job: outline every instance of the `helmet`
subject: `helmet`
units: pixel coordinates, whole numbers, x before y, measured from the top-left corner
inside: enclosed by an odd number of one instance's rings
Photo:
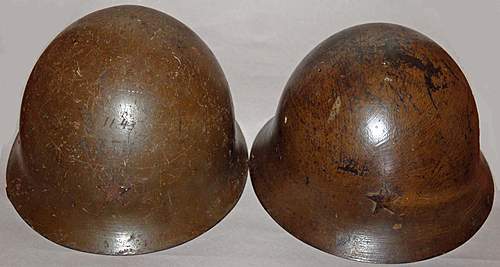
[[[342,31],[325,40],[304,59],[293,73],[284,90],[275,117],[268,122],[257,136],[251,152],[250,171],[255,192],[267,212],[285,229],[300,240],[331,254],[358,261],[382,263],[396,263],[417,261],[442,254],[459,246],[471,237],[485,221],[492,206],[493,186],[490,170],[480,151],[478,117],[474,99],[466,79],[457,65],[441,47],[422,34],[398,25],[377,23],[357,26]]]
[[[229,87],[222,71],[211,51],[197,35],[179,21],[158,11],[140,6],[118,6],[94,12],[73,23],[57,36],[39,58],[28,80],[22,103],[19,133],[11,151],[7,172],[7,194],[18,213],[35,230],[50,240],[67,247],[93,253],[119,255],[146,253],[168,248],[190,240],[208,230],[224,217],[236,203],[244,187],[247,170],[247,151],[243,136],[235,120]]]

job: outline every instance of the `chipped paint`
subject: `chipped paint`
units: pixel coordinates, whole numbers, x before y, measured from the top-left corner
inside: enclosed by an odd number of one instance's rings
[[[340,96],[337,96],[330,110],[330,115],[329,113],[328,121],[331,121],[335,119],[338,114],[339,114],[342,103]]]

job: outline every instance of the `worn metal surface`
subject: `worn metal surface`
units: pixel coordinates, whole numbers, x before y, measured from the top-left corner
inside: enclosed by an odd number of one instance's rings
[[[315,48],[298,66],[285,88],[275,117],[267,123],[258,135],[252,148],[250,168],[253,186],[264,208],[285,229],[300,240],[331,254],[358,261],[384,263],[412,262],[439,255],[455,248],[470,238],[480,227],[488,216],[493,200],[493,185],[490,170],[479,149],[478,116],[473,96],[465,77],[457,65],[441,47],[423,35],[401,26],[389,24],[366,24],[347,29],[334,35]]]
[[[199,37],[184,25],[170,16],[151,9],[137,6],[119,6],[95,12],[77,21],[60,33],[44,52],[34,67],[26,87],[22,104],[19,134],[11,152],[7,173],[7,193],[16,210],[31,227],[47,238],[61,245],[82,251],[105,254],[121,255],[145,253],[168,248],[185,242],[205,232],[225,216],[236,203],[244,187],[247,171],[247,153],[245,141],[235,120],[229,88],[223,73],[212,53]]]

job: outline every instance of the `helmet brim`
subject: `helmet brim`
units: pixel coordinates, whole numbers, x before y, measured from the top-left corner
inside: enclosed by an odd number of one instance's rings
[[[217,177],[217,179],[230,181],[224,184],[226,188],[215,187],[206,189],[210,191],[203,195],[213,197],[196,202],[194,191],[192,201],[198,203],[195,209],[207,211],[197,213],[193,212],[192,217],[181,216],[186,212],[177,212],[191,205],[172,207],[151,207],[151,212],[163,216],[170,213],[173,219],[178,215],[178,219],[166,220],[172,223],[165,223],[165,220],[156,220],[157,216],[137,218],[116,214],[109,217],[98,216],[62,197],[57,194],[51,194],[52,188],[40,188],[37,179],[48,179],[43,177],[38,177],[24,165],[21,140],[18,135],[13,145],[8,162],[7,173],[7,194],[15,209],[28,225],[47,239],[65,247],[85,252],[110,255],[133,255],[149,253],[177,246],[195,238],[209,230],[225,217],[237,203],[243,191],[247,175],[247,160],[248,156],[246,144],[240,128],[235,121],[235,143],[232,155],[235,164],[231,164],[232,168],[225,173],[226,177]],[[56,215],[63,213],[64,217]],[[161,211],[156,209],[170,209]]]
[[[373,201],[357,192],[346,187],[338,188],[333,192],[325,192],[324,186],[327,180],[337,186],[344,186],[337,180],[327,175],[318,178],[323,181],[314,180],[313,175],[307,176],[296,166],[289,165],[279,146],[279,132],[274,117],[259,132],[253,144],[250,159],[250,175],[254,190],[263,207],[274,220],[291,235],[312,246],[330,254],[356,261],[375,263],[403,263],[419,261],[443,254],[456,248],[471,238],[480,228],[487,218],[492,207],[494,192],[493,179],[487,163],[482,154],[473,174],[458,192],[421,205],[417,204],[411,207],[399,207],[399,214],[384,209],[374,214]],[[348,213],[355,216],[343,216]]]

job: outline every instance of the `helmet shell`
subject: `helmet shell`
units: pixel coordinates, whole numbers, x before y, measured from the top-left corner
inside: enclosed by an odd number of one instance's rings
[[[182,23],[163,13],[149,8],[137,6],[118,6],[97,11],[82,18],[69,26],[54,39],[38,60],[27,83],[22,103],[19,135],[12,149],[7,172],[7,193],[16,210],[33,229],[54,242],[75,249],[94,253],[120,255],[145,253],[168,248],[187,241],[205,232],[225,216],[237,201],[245,185],[247,152],[244,139],[235,120],[229,87],[222,70],[211,51],[197,35]]]
[[[318,45],[297,67],[284,89],[276,115],[260,132],[253,146],[251,157],[251,175],[254,188],[264,207],[279,224],[299,239],[329,253],[358,261],[392,263],[417,261],[444,253],[458,246],[467,240],[479,229],[491,209],[493,197],[493,185],[490,171],[479,149],[479,131],[477,110],[471,90],[464,75],[450,56],[437,44],[422,34],[399,25],[379,23],[356,26],[339,32]]]

